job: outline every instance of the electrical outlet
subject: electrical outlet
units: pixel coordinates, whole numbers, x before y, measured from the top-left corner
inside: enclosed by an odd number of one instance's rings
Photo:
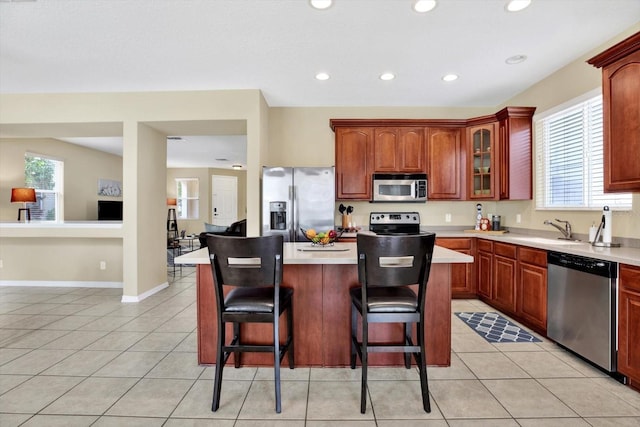
[[[451,215],[452,214],[448,213],[446,214],[445,215],[445,222],[450,223],[451,221]]]
[[[106,262],[104,261],[100,261],[100,270],[106,270]]]
[[[3,268],[3,261],[4,260],[0,259],[0,269]]]
[[[516,223],[519,223],[517,224],[521,223],[521,214],[517,214],[516,217]]]

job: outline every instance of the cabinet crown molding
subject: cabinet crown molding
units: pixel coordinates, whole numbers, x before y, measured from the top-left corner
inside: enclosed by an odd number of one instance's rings
[[[640,32],[638,32],[588,60],[586,61],[598,69],[613,63],[622,58],[640,49]]]
[[[382,119],[378,118],[346,119],[330,119],[330,126],[333,131],[339,127],[427,127],[450,128],[462,128],[490,123],[500,120],[516,117],[524,117],[528,118],[532,117],[537,107],[530,107],[508,106],[493,114],[466,119]]]

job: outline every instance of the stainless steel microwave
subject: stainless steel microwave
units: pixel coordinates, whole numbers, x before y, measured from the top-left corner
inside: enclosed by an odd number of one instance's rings
[[[427,200],[427,178],[426,174],[373,174],[373,202],[423,202]]]

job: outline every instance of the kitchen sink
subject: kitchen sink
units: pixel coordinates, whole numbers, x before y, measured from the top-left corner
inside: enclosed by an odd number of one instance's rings
[[[580,245],[584,243],[584,242],[576,240],[551,239],[547,238],[533,237],[512,237],[511,239],[523,242],[534,243],[540,244],[557,246],[574,245]]]

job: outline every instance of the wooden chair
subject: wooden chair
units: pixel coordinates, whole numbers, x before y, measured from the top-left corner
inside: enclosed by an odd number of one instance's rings
[[[245,352],[272,352],[274,356],[274,367],[276,412],[281,413],[280,364],[287,351],[290,369],[294,368],[292,289],[281,287],[283,258],[283,236],[253,237],[249,238],[208,235],[207,240],[212,270],[216,298],[218,335],[212,411],[216,411],[219,407],[223,368],[232,352],[236,368],[240,367],[240,353]],[[255,345],[242,342],[240,323],[273,323],[273,345]],[[285,344],[280,344],[279,333],[280,315],[287,311],[287,338]],[[233,339],[227,345],[225,335],[226,323],[233,323]],[[223,286],[233,286],[232,290],[224,297]]]
[[[412,353],[419,369],[423,405],[425,412],[430,412],[430,408],[424,335],[425,331],[424,319],[425,297],[435,241],[435,233],[405,236],[383,236],[358,234],[357,241],[359,287],[351,289],[351,368],[355,369],[357,355],[360,359],[362,366],[361,395],[361,414],[366,412],[367,360],[369,352],[397,352],[404,353],[405,368],[410,369]],[[402,343],[383,343],[369,344],[368,339],[368,327],[374,323],[404,323],[404,338]],[[357,329],[358,312],[362,319],[362,340],[358,342]],[[412,332],[413,322],[417,325],[417,342],[413,343]],[[418,285],[417,295],[409,286]]]

